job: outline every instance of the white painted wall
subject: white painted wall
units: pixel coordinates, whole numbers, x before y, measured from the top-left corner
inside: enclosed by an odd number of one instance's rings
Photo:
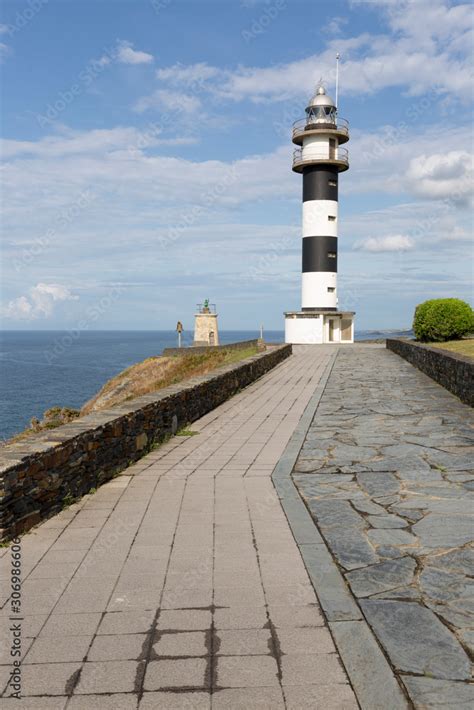
[[[337,231],[338,223],[337,219],[338,215],[338,202],[331,200],[310,200],[303,203],[303,237],[308,236],[337,236]],[[333,221],[328,219],[329,216],[335,216],[337,220]]]
[[[313,135],[303,137],[302,154],[302,158],[305,160],[313,157],[318,159],[329,158],[329,136]]]
[[[332,272],[304,272],[302,275],[302,308],[337,308],[337,274]],[[328,287],[332,287],[336,289],[333,293],[327,291]]]
[[[323,342],[323,317],[313,318],[295,317],[287,316],[285,319],[285,342],[296,344],[319,344]]]

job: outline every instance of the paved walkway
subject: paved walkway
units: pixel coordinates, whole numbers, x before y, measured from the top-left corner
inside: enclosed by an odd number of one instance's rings
[[[468,653],[474,654],[474,553],[472,546],[474,527],[474,419],[471,409],[419,371],[385,348],[353,346],[339,351],[292,476],[342,574],[416,708],[474,708],[474,687],[469,684],[472,671]]]
[[[294,356],[191,427],[198,435],[174,438],[118,477],[22,538],[23,579],[22,628],[24,661],[21,669],[23,701],[9,699],[11,612],[7,600],[11,552],[2,550],[2,596],[0,677],[4,691],[1,708],[132,710],[185,708],[192,709],[312,708],[324,710],[354,710],[358,707],[272,483],[270,476],[335,350],[331,348],[296,348]]]

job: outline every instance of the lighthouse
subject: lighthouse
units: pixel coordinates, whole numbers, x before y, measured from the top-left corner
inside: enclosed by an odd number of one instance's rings
[[[338,117],[336,106],[321,83],[305,110],[306,116],[293,124],[292,141],[297,147],[294,152],[292,170],[303,175],[302,246],[302,282],[301,311],[285,312],[285,341],[289,343],[313,344],[326,343],[353,343],[354,312],[339,310],[337,283],[338,261],[338,192],[339,174],[349,169],[348,149],[342,146],[349,141],[349,126],[347,121]]]

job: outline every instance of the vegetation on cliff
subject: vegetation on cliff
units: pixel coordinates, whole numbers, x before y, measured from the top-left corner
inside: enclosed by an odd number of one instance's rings
[[[81,408],[81,415],[87,414],[112,407],[139,396],[150,393],[179,382],[187,378],[208,373],[217,367],[237,361],[257,353],[257,347],[251,347],[243,350],[210,350],[206,353],[186,354],[186,356],[161,357],[149,358],[130,367],[108,381],[100,391]]]
[[[30,427],[5,443],[17,442],[41,431],[58,427],[81,416],[113,407],[140,396],[151,393],[194,376],[206,374],[221,366],[233,363],[257,353],[258,347],[248,347],[241,350],[219,349],[193,354],[189,352],[185,356],[159,357],[149,358],[128,368],[109,380],[94,397],[89,400],[79,411],[65,407],[52,407],[45,412],[41,420],[33,417]]]

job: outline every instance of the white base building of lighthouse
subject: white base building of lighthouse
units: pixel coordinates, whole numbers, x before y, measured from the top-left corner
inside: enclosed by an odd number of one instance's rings
[[[302,284],[301,311],[285,312],[285,342],[298,344],[343,343],[352,343],[354,339],[354,312],[339,310],[337,289],[338,225],[338,186],[339,174],[349,168],[348,150],[340,147],[350,139],[347,120],[337,118],[337,109],[331,98],[327,96],[324,87],[320,86],[306,110],[306,117],[294,124],[292,141],[300,147],[295,150],[293,160],[293,170],[303,175],[302,243]]]

